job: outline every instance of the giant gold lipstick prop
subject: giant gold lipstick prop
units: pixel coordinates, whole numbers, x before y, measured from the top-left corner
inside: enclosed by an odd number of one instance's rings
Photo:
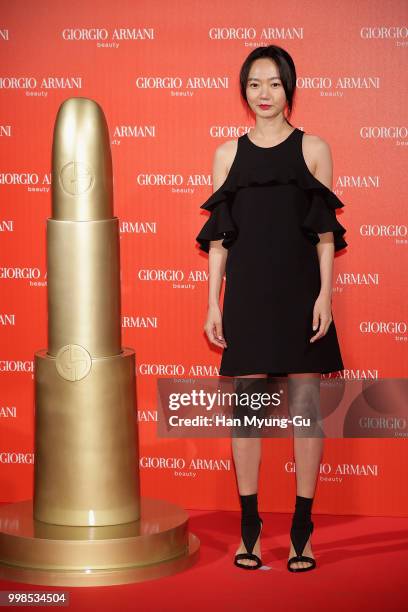
[[[130,583],[171,574],[190,566],[195,560],[199,549],[199,540],[188,531],[188,515],[184,510],[163,500],[140,498],[135,373],[135,352],[121,346],[119,229],[118,220],[113,214],[112,166],[108,127],[101,107],[91,99],[71,97],[60,106],[55,123],[52,156],[52,217],[47,222],[48,322],[48,349],[35,353],[35,435],[34,500],[0,506],[0,578],[33,584],[75,586],[88,586]]]
[[[135,358],[133,350],[121,349],[119,237],[118,219],[113,215],[112,168],[108,130],[102,110],[93,101],[79,98],[69,100],[60,107],[55,124],[52,157],[52,218],[47,221],[48,315],[48,351],[41,351],[35,354],[36,412],[34,499],[34,517],[47,523],[73,525],[105,525],[131,522],[139,518],[138,452],[136,447],[135,394]]]

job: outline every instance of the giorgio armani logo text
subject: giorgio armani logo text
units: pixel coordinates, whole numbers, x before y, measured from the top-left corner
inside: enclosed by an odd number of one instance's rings
[[[359,327],[360,332],[366,334],[407,334],[407,323],[404,321],[361,321]]]
[[[157,137],[157,131],[155,125],[146,126],[128,125],[118,125],[113,128],[111,144],[118,146],[125,140],[144,140],[153,139]]]
[[[139,76],[135,78],[135,85],[138,90],[148,90],[152,89],[168,91],[171,96],[180,97],[192,97],[197,92],[201,90],[229,90],[230,79],[228,76],[206,75],[193,75],[185,77],[177,76],[170,76],[152,75],[150,76]]]
[[[379,273],[349,273],[345,272],[343,273],[339,273],[336,277],[336,284],[343,285],[371,285],[378,286],[380,281],[380,277]]]
[[[408,139],[408,126],[364,126],[360,128],[360,137],[365,140],[369,139],[376,140],[385,140]]]
[[[320,473],[327,474],[334,473],[343,475],[350,474],[348,475],[367,476],[378,476],[378,464],[357,464],[347,463],[332,465],[329,463],[322,463],[319,468]],[[296,464],[293,462],[287,462],[285,465],[285,471],[290,472],[296,472]]]
[[[0,125],[0,138],[3,137],[11,137],[12,135],[12,126],[10,125]]]
[[[83,76],[57,76],[36,77],[32,76],[19,77],[17,76],[4,77],[0,77],[0,90],[23,90],[26,96],[43,97],[47,97],[49,91],[56,90],[80,90],[84,87]]]
[[[0,452],[0,463],[7,464],[34,464],[34,453],[10,452]]]
[[[39,279],[41,276],[41,272],[39,268],[35,268],[23,267],[24,268],[16,267],[2,267],[0,270],[0,279]]]
[[[122,328],[151,328],[158,329],[158,317],[152,316],[135,316],[124,315],[122,318]]]
[[[141,186],[179,186],[184,185],[197,187],[198,186],[207,186],[211,185],[211,175],[196,174],[192,174],[185,176],[178,174],[166,174],[158,173],[156,174],[138,174],[136,177],[137,184]]]
[[[17,410],[16,406],[0,406],[0,418],[16,418],[17,416]]]
[[[15,326],[15,314],[12,314],[0,313],[0,326]]]
[[[186,271],[173,269],[140,269],[137,273],[137,281],[166,283],[169,288],[179,290],[195,290],[199,283],[204,283],[208,281],[208,270],[192,270]]]
[[[380,376],[378,368],[357,368],[355,369],[345,369],[337,373],[325,375],[323,375],[323,378],[341,378],[345,380],[377,380]]]
[[[157,221],[147,221],[143,222],[139,221],[129,221],[121,220],[119,226],[119,230],[121,234],[128,234],[126,233],[135,234],[157,234]]]
[[[137,417],[139,422],[157,422],[158,420],[158,415],[157,410],[138,410]]]
[[[159,376],[182,376],[213,377],[219,376],[219,372],[217,366],[202,364],[193,364],[186,366],[182,364],[150,363],[141,363],[138,367],[138,373],[142,375]]]
[[[40,269],[35,267],[0,267],[0,280],[12,280],[18,282],[23,280],[28,282],[29,286],[34,287],[47,287],[47,278],[46,274],[42,274]]]
[[[209,135],[213,138],[237,138],[245,134],[249,131],[250,126],[242,126],[217,125],[209,127]]]
[[[384,25],[370,26],[365,26],[361,27],[360,32],[360,37],[363,39],[403,39],[408,40],[408,27],[404,25],[391,25],[393,26],[382,24]]]
[[[339,94],[343,90],[358,90],[362,89],[366,90],[373,89],[380,89],[381,81],[379,76],[371,75],[346,75],[333,78],[334,77],[319,75],[321,76],[306,76],[297,78],[297,87],[300,89],[314,89],[323,91],[326,90],[338,90]]]
[[[408,238],[408,226],[404,224],[394,224],[364,224],[360,226],[360,235],[367,237],[389,237],[396,238],[394,237],[404,238]]]
[[[44,192],[48,193],[50,189],[52,174],[48,173],[41,174],[33,172],[29,172],[0,172],[0,186],[25,186],[27,191],[34,192]]]
[[[14,221],[13,219],[10,219],[6,220],[0,220],[0,233],[3,232],[13,232],[14,230]]]
[[[248,40],[252,41],[256,39],[268,41],[271,40],[300,40],[304,38],[304,28],[299,26],[286,27],[278,25],[274,27],[265,27],[258,29],[249,26],[227,27],[211,27],[208,32],[209,39],[214,40]]]
[[[27,361],[19,360],[0,360],[0,372],[5,373],[32,373],[34,370],[34,361],[25,360]]]
[[[208,471],[231,471],[231,459],[226,459],[202,458],[198,457],[187,460],[181,457],[158,457],[144,456],[140,458],[140,467],[152,469],[188,469]]]
[[[74,42],[79,41],[88,41],[96,43],[96,47],[105,48],[118,48],[121,42],[130,41],[130,42],[145,41],[151,41],[155,39],[155,30],[151,27],[117,27],[112,30],[105,28],[95,28],[78,27],[74,28],[66,28],[61,31],[61,36],[64,41]]]

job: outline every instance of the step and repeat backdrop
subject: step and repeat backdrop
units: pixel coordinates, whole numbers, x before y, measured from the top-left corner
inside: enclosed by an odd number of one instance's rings
[[[203,331],[207,307],[208,256],[200,250],[194,239],[209,215],[199,208],[212,192],[211,172],[214,150],[219,144],[244,134],[255,122],[240,100],[238,74],[243,61],[254,48],[276,43],[292,54],[297,70],[297,97],[290,123],[306,132],[319,135],[330,144],[334,162],[333,190],[345,205],[337,217],[346,228],[348,247],[334,257],[333,312],[346,369],[328,376],[347,380],[404,378],[408,375],[407,286],[407,156],[408,134],[406,60],[408,45],[407,3],[400,1],[293,1],[272,5],[267,0],[214,2],[149,0],[145,2],[99,0],[15,2],[1,2],[0,25],[0,187],[1,203],[0,214],[0,501],[11,502],[32,497],[34,452],[34,352],[47,346],[47,320],[46,219],[51,216],[51,150],[53,125],[60,104],[69,97],[88,97],[101,104],[109,125],[114,174],[115,213],[120,220],[123,346],[135,347],[142,495],[167,498],[188,508],[239,509],[230,439],[160,438],[157,431],[157,380],[162,377],[217,378],[222,351],[210,346]],[[377,438],[326,439],[317,490],[315,512],[342,514],[408,515],[406,421],[380,421]],[[260,488],[261,509],[273,511],[292,511],[295,492],[295,470],[292,439],[264,440]],[[395,429],[381,439],[385,428]]]

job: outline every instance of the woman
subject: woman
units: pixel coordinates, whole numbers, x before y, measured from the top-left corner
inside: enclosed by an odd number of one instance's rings
[[[265,382],[268,375],[288,376],[288,386],[292,385],[292,410],[310,410],[310,404],[316,403],[316,390],[321,374],[344,369],[331,309],[334,252],[346,247],[344,227],[336,220],[335,209],[344,206],[332,191],[332,161],[329,145],[323,140],[293,127],[288,120],[292,110],[296,84],[296,71],[292,58],[283,48],[273,45],[255,49],[245,60],[240,73],[240,86],[243,99],[255,116],[255,127],[237,139],[226,142],[216,149],[213,167],[214,192],[201,207],[212,213],[197,237],[201,249],[209,253],[209,302],[205,330],[210,343],[223,348],[220,375]],[[322,438],[298,436],[294,440],[297,494],[290,536],[288,571],[307,571],[316,567],[310,540],[313,529],[311,512],[322,450]],[[260,554],[260,537],[262,521],[258,513],[258,475],[261,452],[260,438],[232,438],[232,447],[241,505],[241,540],[234,563],[245,569],[256,569],[262,565]],[[219,305],[219,297],[224,271],[227,277],[222,314]]]

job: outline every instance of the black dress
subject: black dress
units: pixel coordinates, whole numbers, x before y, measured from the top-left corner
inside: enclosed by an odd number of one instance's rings
[[[264,373],[274,376],[285,376],[289,373],[319,372],[324,374],[344,369],[334,321],[330,325],[326,335],[312,343],[308,340],[318,332],[312,329],[313,308],[320,291],[320,270],[316,245],[319,241],[318,233],[333,232],[336,252],[347,246],[343,236],[346,230],[336,219],[335,209],[345,206],[335,194],[312,175],[307,166],[302,153],[303,132],[296,127],[284,141],[273,147],[260,147],[252,142],[246,134],[239,137],[236,156],[224,182],[201,207],[212,212],[196,238],[202,250],[209,252],[209,241],[223,239],[222,245],[228,249],[225,272],[226,280],[222,319],[223,331],[227,346],[223,351],[219,375],[234,376]]]

